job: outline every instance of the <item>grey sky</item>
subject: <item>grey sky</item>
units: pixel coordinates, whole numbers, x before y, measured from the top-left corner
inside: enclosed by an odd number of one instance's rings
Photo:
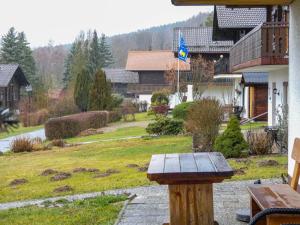
[[[173,22],[183,20],[195,15],[201,11],[212,11],[212,7],[176,7],[171,4],[171,0],[76,0],[5,0],[1,3],[0,22],[0,35],[5,34],[12,25],[19,31],[24,31],[28,39],[33,47],[45,45],[51,40],[56,44],[71,43],[80,30],[97,29],[98,32],[102,32],[108,35],[112,35],[130,32],[149,27]]]

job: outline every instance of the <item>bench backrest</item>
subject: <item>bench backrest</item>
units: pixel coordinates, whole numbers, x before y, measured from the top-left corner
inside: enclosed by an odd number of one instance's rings
[[[294,142],[292,154],[292,157],[295,161],[295,165],[292,179],[290,184],[293,189],[297,191],[298,183],[299,183],[300,167],[300,138],[296,138]]]

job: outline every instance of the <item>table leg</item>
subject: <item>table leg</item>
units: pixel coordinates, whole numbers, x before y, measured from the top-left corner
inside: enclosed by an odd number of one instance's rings
[[[212,184],[192,184],[190,185],[169,185],[169,193],[170,215],[170,225],[214,225],[213,200],[213,191]]]

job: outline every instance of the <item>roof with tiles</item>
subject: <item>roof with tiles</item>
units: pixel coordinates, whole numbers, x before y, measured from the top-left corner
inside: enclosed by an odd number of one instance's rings
[[[131,71],[165,71],[173,69],[177,69],[178,60],[175,57],[173,52],[171,51],[166,51],[162,50],[160,51],[129,51],[127,61],[126,70]],[[189,59],[187,63],[180,61],[180,70],[183,71],[188,71],[191,69],[190,68]]]
[[[112,82],[113,83],[133,83],[131,84],[139,83],[138,73],[136,72],[127,71],[124,69],[104,69],[106,76],[106,78]]]
[[[216,10],[217,15],[218,27],[221,28],[253,28],[264,22],[266,22],[267,12],[266,8],[232,8],[224,6],[216,6],[215,10]]]
[[[173,51],[176,52],[178,51],[178,43],[179,29],[183,38],[184,37],[185,41],[190,53],[229,53],[230,49],[233,45],[233,41],[213,41],[212,38],[212,34],[213,30],[212,27],[183,27],[181,28],[177,27],[179,28],[174,28],[173,35]]]
[[[18,81],[19,79],[20,85],[24,86],[29,85],[29,83],[26,78],[19,65],[17,64],[0,64],[0,87],[4,87],[8,86],[8,85],[15,74],[19,74]]]

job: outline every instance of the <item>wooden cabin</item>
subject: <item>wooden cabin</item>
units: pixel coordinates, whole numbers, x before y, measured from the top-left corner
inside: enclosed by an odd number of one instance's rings
[[[0,64],[0,105],[2,106],[13,110],[18,108],[19,102],[21,98],[21,88],[25,88],[25,87],[30,85],[28,80],[27,80],[23,71],[19,65],[15,64]]]
[[[108,69],[104,69],[106,75],[106,79],[110,81],[111,83],[112,88],[112,92],[116,94],[119,94],[125,97],[134,97],[133,93],[128,92],[128,86],[138,84],[139,82],[139,77],[137,72],[127,71],[124,69],[110,69],[106,68]]]

